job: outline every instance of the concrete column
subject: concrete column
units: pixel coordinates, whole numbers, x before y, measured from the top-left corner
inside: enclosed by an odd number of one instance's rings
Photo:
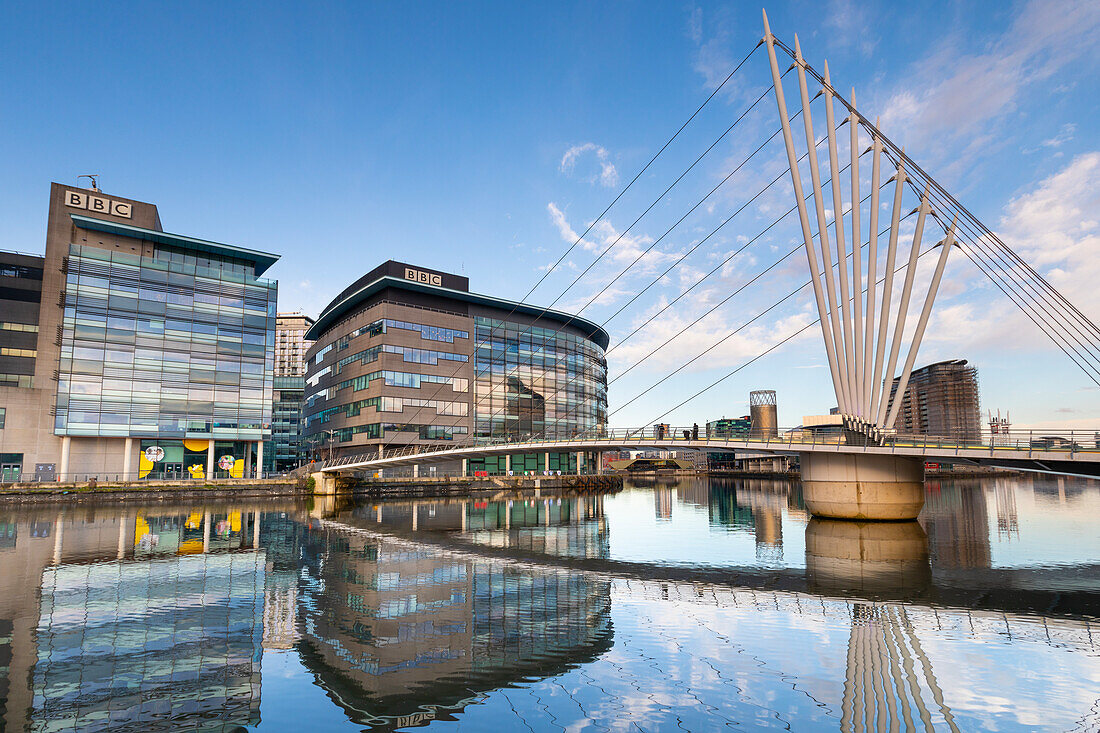
[[[207,459],[207,466],[205,475],[206,479],[210,479],[214,477],[215,454],[215,443],[212,437],[208,442]]]
[[[253,524],[253,549],[259,549],[260,518],[259,511],[252,512]]]
[[[468,476],[468,459],[463,458],[461,462],[462,466],[462,476]]]
[[[506,473],[510,473],[513,469],[512,468],[512,455],[507,453],[505,457],[506,459]]]
[[[242,478],[252,478],[252,442],[246,442],[244,458],[244,467],[242,473]]]
[[[818,517],[864,520],[911,520],[917,517],[924,503],[923,461],[915,458],[864,454],[802,453],[800,457],[804,501],[811,514]]]
[[[583,464],[584,452],[577,452],[576,457],[576,471],[577,475],[581,475],[583,472]]]
[[[205,513],[203,520],[203,553],[209,552],[211,529],[211,513]]]
[[[544,470],[548,472],[550,469],[550,453],[546,452],[544,455]]]
[[[58,477],[59,481],[68,481],[71,441],[71,436],[63,436],[62,441],[60,467]]]
[[[414,464],[412,467],[412,475],[415,479],[419,477],[419,464]]]
[[[123,474],[124,480],[132,480],[134,476],[131,476],[133,451],[133,438],[128,436],[125,440],[123,467]]]
[[[256,478],[261,478],[263,473],[264,447],[264,444],[262,440],[257,442],[257,453],[256,474]]]

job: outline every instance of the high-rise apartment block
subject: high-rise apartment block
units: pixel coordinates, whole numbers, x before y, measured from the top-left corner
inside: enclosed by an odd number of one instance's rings
[[[913,371],[902,399],[901,406],[894,426],[899,433],[942,436],[965,440],[978,440],[981,436],[981,420],[977,369],[963,358],[934,363]],[[889,400],[892,407],[900,380],[894,378]]]
[[[276,322],[275,377],[304,377],[304,355],[313,342],[304,338],[305,334],[314,323],[313,319],[301,313],[278,313]]]

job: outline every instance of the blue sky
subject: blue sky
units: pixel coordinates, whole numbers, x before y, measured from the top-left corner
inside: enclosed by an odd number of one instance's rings
[[[48,184],[94,171],[107,192],[158,203],[165,229],[283,254],[269,274],[280,281],[280,309],[316,313],[351,280],[389,257],[468,275],[473,290],[519,299],[698,105],[762,35],[759,7],[753,3],[341,4],[7,4],[0,13],[1,248],[37,252],[43,248]],[[827,57],[837,88],[855,87],[858,106],[1037,268],[1094,320],[1098,317],[1100,150],[1098,138],[1100,6],[1083,3],[907,3],[779,2],[768,6],[774,32],[790,44],[798,33],[807,61],[819,68]],[[918,365],[942,358],[968,357],[979,366],[983,407],[1010,410],[1017,425],[1085,427],[1100,423],[1100,392],[961,256],[952,261]],[[766,56],[760,51],[530,299],[579,309],[778,126],[774,101],[768,96],[572,290],[562,292],[768,84]],[[777,389],[782,423],[792,425],[835,404],[818,332],[814,329],[664,419],[681,423],[744,414],[749,389]],[[582,314],[600,323],[784,168],[785,157],[777,139]],[[611,386],[612,411],[804,281],[806,260],[799,254]],[[813,297],[805,292],[612,418],[617,426],[645,423],[808,321]],[[608,357],[613,377],[769,264],[801,239],[792,217]],[[607,324],[615,342],[758,231],[793,202],[786,179],[675,268],[640,301]]]

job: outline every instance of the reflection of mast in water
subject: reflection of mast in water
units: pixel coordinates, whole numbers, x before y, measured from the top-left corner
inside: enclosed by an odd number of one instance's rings
[[[916,729],[915,719],[919,718],[924,730],[933,730],[934,724],[928,703],[936,707],[950,730],[958,731],[935,676],[931,663],[922,648],[904,608],[856,603],[852,609],[852,628],[849,640],[842,711],[841,731]]]
[[[654,497],[655,515],[657,519],[671,520],[672,516],[673,505],[676,498],[676,489],[659,487],[654,489],[653,493]]]
[[[1003,478],[998,478],[995,483],[995,498],[996,504],[998,537],[1009,538],[1014,535],[1019,537],[1017,510],[1013,486]]]

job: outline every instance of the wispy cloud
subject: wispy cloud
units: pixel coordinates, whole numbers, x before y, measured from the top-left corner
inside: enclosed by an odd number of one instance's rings
[[[582,144],[572,146],[566,151],[561,160],[560,167],[561,172],[572,175],[579,159],[587,153],[593,153],[600,170],[598,174],[587,179],[591,182],[598,182],[605,187],[615,187],[619,181],[617,169],[610,160],[610,155],[606,148],[590,141]]]
[[[975,160],[1007,137],[1007,123],[1020,107],[1023,95],[1035,92],[1040,83],[1054,81],[1058,73],[1077,60],[1090,60],[1100,37],[1100,3],[1081,1],[1056,3],[1034,0],[1024,5],[1006,32],[983,47],[983,52],[967,53],[962,49],[975,48],[974,39],[949,38],[935,51],[915,62],[905,84],[890,95],[882,115],[882,127],[895,139],[908,145],[919,157],[941,165],[941,173],[959,175],[970,168]]]

